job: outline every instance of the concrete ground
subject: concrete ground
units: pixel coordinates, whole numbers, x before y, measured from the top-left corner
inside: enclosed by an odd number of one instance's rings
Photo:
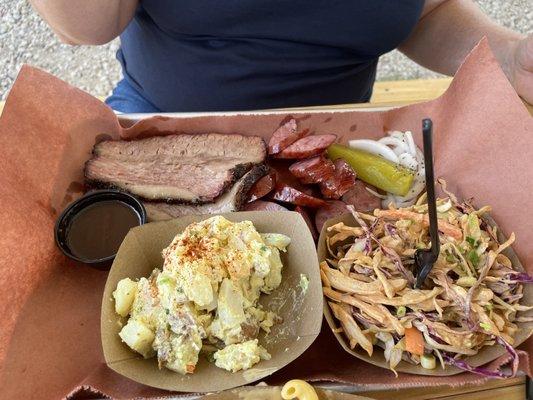
[[[70,46],[60,43],[48,27],[32,9],[25,0],[0,0],[0,99],[5,98],[22,64],[26,63],[39,67],[96,96],[107,96],[120,77],[120,69],[114,55],[119,45],[118,39],[104,46],[95,47],[89,46]],[[533,25],[533,0],[475,0],[485,12],[501,24],[524,33],[530,33]],[[441,76],[414,63],[398,52],[394,51],[381,57],[378,70],[378,80],[413,79]]]

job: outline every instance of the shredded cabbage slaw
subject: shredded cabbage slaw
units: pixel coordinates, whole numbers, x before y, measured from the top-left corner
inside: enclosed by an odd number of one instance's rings
[[[411,207],[375,210],[373,216],[350,210],[360,226],[347,226],[341,222],[328,228],[327,238],[328,258],[320,264],[324,292],[333,315],[338,320],[351,348],[359,346],[371,356],[375,346],[383,348],[386,360],[393,372],[401,360],[433,369],[437,359],[443,368],[449,365],[487,376],[509,376],[503,372],[470,366],[465,358],[477,354],[483,346],[502,345],[511,356],[511,376],[517,372],[518,358],[513,346],[518,321],[525,322],[531,320],[519,313],[533,308],[520,304],[525,284],[533,280],[528,275],[514,269],[510,259],[502,253],[516,240],[513,233],[503,244],[498,241],[495,227],[488,225],[482,217],[490,211],[490,207],[475,209],[469,201],[459,203],[453,194],[447,192],[445,182],[441,181],[448,198],[437,200],[439,225],[440,255],[423,287],[418,290],[413,288],[415,268],[414,255],[417,249],[429,248],[428,217],[425,193]],[[415,350],[413,343],[423,346]]]

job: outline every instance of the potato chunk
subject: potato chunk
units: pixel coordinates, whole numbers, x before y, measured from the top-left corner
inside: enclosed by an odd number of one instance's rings
[[[278,248],[274,247],[269,248],[271,251],[269,259],[270,263],[270,271],[266,276],[264,282],[264,287],[261,289],[263,293],[270,294],[274,289],[278,288],[281,283],[282,277],[282,270],[283,266]]]
[[[129,278],[125,278],[118,282],[116,290],[112,293],[115,300],[115,312],[121,316],[126,317],[129,313],[133,302],[135,298],[135,294],[137,289],[137,283]]]
[[[143,323],[134,319],[130,319],[126,325],[122,329],[119,334],[122,340],[132,349],[140,354],[145,358],[148,358],[154,355],[154,351],[152,346],[155,336],[153,332]]]
[[[265,244],[276,247],[277,248],[281,251],[286,251],[286,247],[291,243],[291,238],[285,235],[276,233],[262,233],[261,236]]]
[[[248,369],[261,360],[268,360],[272,357],[263,347],[258,345],[258,340],[254,339],[241,343],[229,345],[222,349],[214,353],[215,365],[228,371],[235,372]]]

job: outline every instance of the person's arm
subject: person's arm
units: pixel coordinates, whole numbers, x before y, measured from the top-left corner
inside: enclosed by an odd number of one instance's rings
[[[117,37],[128,25],[134,15],[138,0],[30,0],[30,2],[61,40],[69,44],[81,44],[98,45],[107,43]]]
[[[533,103],[533,36],[527,37],[506,28],[499,26],[483,13],[476,4],[469,0],[426,0],[422,16],[410,37],[399,47],[400,51],[419,64],[434,71],[449,75],[454,74],[467,54],[483,36],[487,36],[491,48],[507,76],[517,91],[526,101]]]

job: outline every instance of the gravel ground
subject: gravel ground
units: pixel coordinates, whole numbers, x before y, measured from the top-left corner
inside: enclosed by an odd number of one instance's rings
[[[97,96],[107,96],[120,77],[120,67],[114,56],[119,44],[116,40],[104,46],[70,46],[60,43],[48,27],[32,9],[25,0],[0,0],[0,99],[5,98],[22,64],[27,63],[41,68]],[[533,17],[533,0],[476,0],[485,12],[501,24],[524,33],[531,32]],[[428,78],[441,76],[415,64],[396,50],[380,58],[377,80]]]

